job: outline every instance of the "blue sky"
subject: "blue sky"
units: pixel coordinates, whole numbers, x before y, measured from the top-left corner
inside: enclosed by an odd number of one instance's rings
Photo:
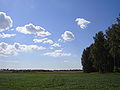
[[[93,37],[97,32],[101,31],[105,32],[105,31],[111,24],[115,23],[116,18],[120,12],[120,4],[119,6],[120,1],[118,0],[0,0],[0,46],[0,68],[21,69],[80,69],[82,68],[81,61],[81,55],[83,50],[93,42]],[[5,18],[1,17],[3,15]],[[13,21],[8,21],[11,20]],[[36,38],[36,43],[35,41]]]

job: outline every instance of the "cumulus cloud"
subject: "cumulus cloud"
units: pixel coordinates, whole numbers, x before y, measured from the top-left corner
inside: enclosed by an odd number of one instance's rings
[[[13,22],[10,16],[7,16],[6,13],[2,12],[0,12],[0,32],[4,31],[12,27]]]
[[[18,43],[14,43],[14,47],[18,50],[20,51],[24,51],[37,50],[41,50],[46,49],[46,48],[42,46],[32,45],[23,45],[25,44],[22,45]]]
[[[44,39],[33,39],[33,42],[36,43],[40,43],[49,44],[53,44],[54,43],[53,40],[46,38],[42,38]]]
[[[69,31],[65,31],[64,34],[61,35],[62,39],[65,41],[71,41],[75,39],[74,34],[73,33]]]
[[[86,20],[82,18],[76,18],[76,20],[75,20],[80,27],[80,28],[85,29],[90,22],[91,24],[91,22]]]
[[[63,50],[56,50],[52,52],[44,53],[43,55],[47,56],[58,57],[67,56],[71,56],[71,53],[63,53]]]
[[[17,27],[16,29],[17,31],[22,33],[25,34],[32,34],[43,37],[51,35],[51,33],[47,31],[43,28],[39,26],[36,26],[32,24],[28,24],[22,27]]]
[[[32,45],[26,45],[18,43],[14,43],[13,45],[10,45],[4,42],[1,42],[0,45],[0,56],[11,56],[16,55],[20,52],[34,50],[42,50],[46,49],[46,48],[42,46]]]
[[[49,38],[44,38],[42,39],[33,39],[33,42],[36,43],[40,43],[48,39]]]
[[[46,43],[51,44],[55,43],[51,40],[49,39],[45,41],[42,43],[48,44]]]
[[[54,47],[60,47],[62,46],[58,43],[55,43],[50,46]]]
[[[1,43],[0,44],[0,56],[8,56],[17,55],[17,53],[15,49],[12,45],[7,45],[9,44],[3,42]]]
[[[43,37],[51,35],[51,33],[47,31],[43,31],[41,32],[37,32],[37,36],[39,36]]]
[[[15,36],[17,34],[10,34],[0,33],[0,37],[3,38],[9,38]]]

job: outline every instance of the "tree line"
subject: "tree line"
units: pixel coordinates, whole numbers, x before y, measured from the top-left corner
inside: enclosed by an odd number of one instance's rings
[[[109,72],[120,72],[120,13],[119,16],[117,19],[115,24],[113,24],[109,27],[108,28],[105,32],[104,34],[102,31],[101,31],[97,33],[96,34],[93,38],[94,39],[94,43],[93,43],[88,47],[85,49],[84,49],[81,60],[83,67],[83,71],[88,73],[93,72],[98,72],[102,73]]]
[[[51,70],[37,69],[18,69],[20,70],[14,69],[0,69],[0,72],[7,72],[11,73],[9,72],[14,73],[18,73],[31,72],[63,72],[76,71],[76,72],[78,71],[81,72],[79,71],[83,72],[82,71],[81,69],[76,69],[62,70]]]

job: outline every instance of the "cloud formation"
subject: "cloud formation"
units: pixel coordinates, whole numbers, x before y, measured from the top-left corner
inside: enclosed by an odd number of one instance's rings
[[[62,46],[58,43],[55,43],[50,46],[54,47],[60,47]]]
[[[10,45],[4,42],[1,42],[0,45],[0,56],[11,56],[16,55],[20,52],[34,50],[42,50],[46,49],[46,48],[42,46],[32,45],[28,45],[17,43],[12,44],[14,45]]]
[[[43,37],[51,35],[51,33],[47,31],[43,28],[39,26],[36,26],[30,23],[31,24],[28,24],[22,27],[17,27],[16,29],[17,31],[22,33],[25,34],[32,34]]]
[[[42,39],[33,39],[33,42],[36,43],[40,43],[48,39],[49,38],[44,38]]]
[[[0,12],[0,32],[4,31],[12,27],[13,22],[10,16],[7,16],[6,13],[2,12]]]
[[[0,38],[9,38],[15,36],[17,34],[10,34],[0,33]]]
[[[65,41],[71,41],[75,39],[74,34],[73,33],[69,31],[65,31],[64,34],[61,35],[62,39]]]
[[[63,50],[56,50],[52,52],[44,53],[43,55],[47,56],[58,57],[67,56],[71,56],[71,53],[63,53]]]
[[[49,43],[47,44],[51,44],[55,43],[51,40],[49,39],[45,41],[42,43],[46,44]]]
[[[84,29],[88,26],[87,25],[91,23],[91,22],[86,20],[82,18],[76,18],[76,20],[75,20],[80,27],[80,28]]]
[[[44,39],[33,39],[33,42],[36,43],[40,43],[49,44],[53,44],[54,43],[53,40],[46,38],[42,38]]]

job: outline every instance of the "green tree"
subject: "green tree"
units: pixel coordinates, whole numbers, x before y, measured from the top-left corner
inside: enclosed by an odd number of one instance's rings
[[[90,51],[91,53],[91,47],[92,46],[88,47],[85,49],[84,49],[81,60],[82,60],[83,70],[84,72],[89,73],[94,71],[92,60],[91,55]]]
[[[94,39],[94,43],[92,44],[83,51],[82,57],[81,60],[82,58],[83,71],[86,72],[90,72],[97,71],[101,73],[106,72],[113,72],[113,70],[118,71],[120,71],[120,14],[119,17],[117,19],[117,23],[112,25],[112,26],[107,29],[109,30],[106,30],[106,34],[103,34],[103,32],[99,32],[95,35]]]
[[[114,69],[115,71],[119,69],[117,68],[120,68],[120,14],[119,17],[117,19],[117,23],[112,25],[112,26],[108,28],[108,30],[106,32],[106,36],[109,43],[110,51],[109,51],[112,56],[114,60]]]
[[[104,32],[98,32],[94,38],[94,45],[92,50],[92,54],[94,66],[98,72],[102,73],[105,72],[106,64],[106,53],[105,50],[106,52],[105,47],[105,40],[106,42],[105,37],[103,33]]]
[[[114,63],[113,58],[109,51],[110,49],[108,40],[105,40],[104,45],[105,52],[104,50],[105,54],[105,61],[104,64],[105,62],[104,72],[113,72],[114,68]]]

